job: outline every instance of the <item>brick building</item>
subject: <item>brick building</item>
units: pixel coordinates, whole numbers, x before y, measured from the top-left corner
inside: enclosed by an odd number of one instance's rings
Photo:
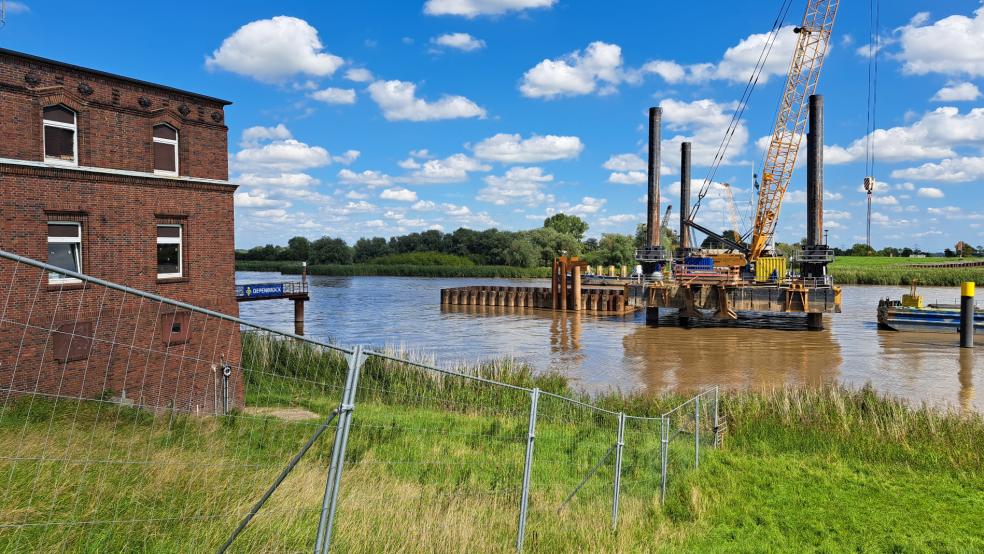
[[[233,184],[228,182],[227,128],[223,111],[228,101],[11,51],[0,48],[0,249],[226,314],[238,315],[234,286]],[[0,259],[0,391],[53,397],[116,398],[148,406],[174,406],[181,410],[210,411],[216,409],[222,361],[237,365],[241,356],[238,326],[199,314],[87,284]],[[232,376],[232,404],[242,405],[242,382]]]

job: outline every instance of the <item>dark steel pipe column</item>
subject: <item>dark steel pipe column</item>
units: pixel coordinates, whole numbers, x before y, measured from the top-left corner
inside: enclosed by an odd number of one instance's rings
[[[809,101],[809,130],[807,136],[807,246],[818,246],[823,244],[823,99],[823,95],[811,95]]]
[[[959,328],[960,334],[960,347],[965,348],[974,348],[974,323],[975,309],[974,304],[975,282],[964,282],[961,288],[961,301],[960,324]]]
[[[824,242],[823,237],[823,142],[824,138],[823,127],[824,123],[823,112],[823,95],[811,95],[809,99],[809,126],[807,138],[807,252],[812,247],[822,247]],[[819,277],[825,272],[825,264],[817,263],[804,263],[801,271],[804,276]],[[808,313],[807,318],[807,329],[817,331],[823,329],[823,313]]]
[[[647,230],[647,247],[655,247],[661,245],[661,240],[659,236],[660,224],[660,217],[659,213],[660,207],[660,173],[661,121],[662,111],[661,107],[650,107],[649,112],[648,179],[648,207]]]
[[[683,142],[681,145],[681,189],[680,212],[680,228],[679,232],[680,242],[680,248],[685,250],[690,248],[690,233],[689,228],[685,223],[690,216],[690,199],[691,177],[691,142]]]

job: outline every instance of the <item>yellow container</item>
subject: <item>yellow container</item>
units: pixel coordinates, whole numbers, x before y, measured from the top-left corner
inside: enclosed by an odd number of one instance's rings
[[[902,295],[902,306],[905,307],[921,309],[924,308],[923,298],[922,295],[908,294]]]
[[[785,278],[786,274],[786,266],[787,262],[784,257],[761,257],[756,262],[756,274],[755,278],[756,282],[766,282],[773,278],[773,271],[779,280]]]

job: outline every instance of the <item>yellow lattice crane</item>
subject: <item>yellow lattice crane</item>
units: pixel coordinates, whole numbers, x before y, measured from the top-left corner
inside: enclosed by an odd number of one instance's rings
[[[783,198],[791,179],[803,135],[807,126],[809,97],[814,94],[829,45],[832,30],[840,0],[809,0],[801,26],[797,27],[798,39],[777,114],[774,130],[762,169],[762,178],[749,252],[749,260],[754,261],[761,256],[775,230]]]

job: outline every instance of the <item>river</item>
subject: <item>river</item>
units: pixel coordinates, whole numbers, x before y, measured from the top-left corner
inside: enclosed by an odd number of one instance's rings
[[[984,385],[984,348],[959,349],[957,334],[906,333],[878,330],[875,317],[878,298],[899,297],[906,287],[843,286],[844,313],[825,316],[826,330],[819,332],[719,328],[715,329],[649,328],[642,312],[621,318],[509,308],[441,307],[439,290],[445,288],[471,285],[546,286],[546,280],[310,276],[311,300],[306,306],[305,331],[309,337],[350,345],[359,344],[402,348],[434,356],[442,364],[510,357],[527,362],[539,371],[556,371],[572,377],[579,386],[591,391],[610,389],[659,391],[669,389],[687,391],[715,383],[727,388],[758,389],[788,386],[814,386],[835,381],[854,388],[868,383],[881,393],[942,407],[984,412],[984,398],[974,390]],[[287,331],[293,330],[293,304],[288,300],[240,303],[241,317]],[[958,288],[920,288],[927,302],[958,303]],[[237,283],[275,282],[298,278],[277,273],[237,272]],[[984,303],[984,291],[977,296],[978,304]]]

